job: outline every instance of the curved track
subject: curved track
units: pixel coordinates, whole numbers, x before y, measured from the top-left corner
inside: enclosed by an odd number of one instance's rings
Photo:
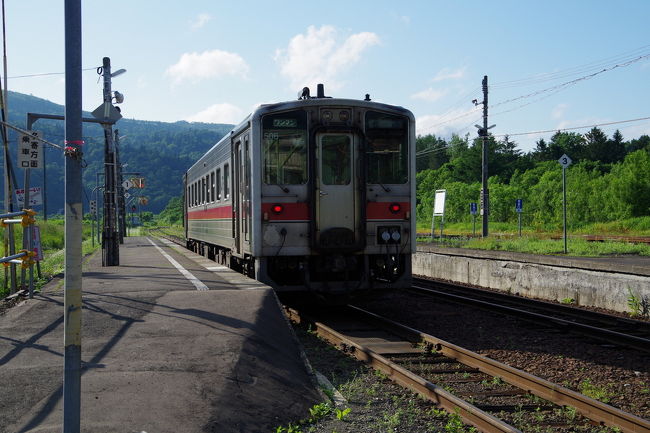
[[[523,431],[511,425],[527,419],[549,431],[564,432],[584,428],[590,424],[608,425],[623,432],[650,433],[650,422],[560,386],[518,370],[432,336],[389,320],[359,308],[349,306],[343,309],[301,312],[287,308],[287,313],[294,322],[309,324],[318,335],[388,375],[392,380],[424,396],[451,413],[458,413],[466,423],[473,425],[484,432],[518,432]],[[581,416],[569,422],[563,413],[565,407],[573,407]]]

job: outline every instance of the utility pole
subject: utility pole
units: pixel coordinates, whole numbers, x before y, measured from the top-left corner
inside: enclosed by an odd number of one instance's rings
[[[488,145],[487,141],[488,137],[488,87],[488,77],[484,76],[482,83],[483,97],[484,95],[483,104],[483,120],[482,143],[482,186],[483,204],[482,227],[482,236],[487,238],[488,234],[489,197],[488,182]]]
[[[63,413],[63,433],[80,433],[81,367],[82,271],[82,147],[82,65],[81,0],[65,0],[65,150],[65,217],[64,326],[64,348]]]
[[[111,72],[110,58],[104,56],[102,72],[104,80],[103,95],[104,104],[103,107],[103,116],[106,123],[103,124],[105,139],[105,178],[104,201],[104,221],[102,243],[102,266],[119,266],[119,240],[117,222],[117,198],[116,175],[116,163],[112,129],[112,125],[108,123],[111,116],[111,108],[115,109],[112,105]]]
[[[475,125],[478,129],[478,134],[482,139],[482,185],[480,201],[481,205],[482,223],[482,236],[487,238],[488,234],[489,204],[488,175],[488,130],[497,125],[492,125],[488,127],[488,77],[484,76],[482,83],[483,97],[482,105],[483,105],[483,126]],[[476,99],[472,101],[475,105],[480,105]]]
[[[117,211],[118,215],[119,239],[120,244],[124,244],[124,238],[126,235],[125,201],[125,190],[122,184],[123,180],[122,165],[120,159],[119,130],[116,129],[114,134],[115,152],[116,170],[117,174],[116,179],[118,195]]]

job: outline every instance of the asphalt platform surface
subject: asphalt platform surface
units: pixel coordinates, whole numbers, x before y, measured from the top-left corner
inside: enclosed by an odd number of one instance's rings
[[[311,406],[321,401],[301,356],[300,349],[271,289],[194,254],[174,247],[157,239],[137,237],[126,239],[120,250],[120,267],[101,267],[101,254],[94,254],[84,263],[83,294],[81,432],[155,433],[232,432],[272,432],[277,427],[307,417]],[[32,300],[27,300],[0,315],[0,433],[61,432],[63,416],[63,280],[55,280]],[[193,283],[165,257],[161,250],[197,279]]]

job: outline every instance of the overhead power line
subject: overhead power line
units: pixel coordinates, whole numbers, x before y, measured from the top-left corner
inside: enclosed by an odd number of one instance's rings
[[[66,73],[64,72],[50,72],[48,73],[43,73],[33,74],[14,76],[7,77],[8,79],[25,78],[37,77],[48,76],[59,75],[63,75]],[[86,68],[82,69],[82,71],[86,71],[95,70],[98,68],[94,67],[92,68]]]
[[[646,45],[634,50],[592,62],[558,71],[547,73],[542,73],[526,78],[502,82],[491,85],[492,88],[504,88],[522,86],[536,84],[549,81],[557,80],[575,75],[579,75],[605,68],[614,63],[624,63],[638,57],[647,55],[650,50],[650,45]]]
[[[603,73],[611,71],[618,68],[625,67],[645,59],[650,58],[650,53],[649,53],[631,60],[608,67],[588,75],[563,83],[524,95],[494,104],[490,107],[495,107],[519,100],[535,96],[547,92],[557,90],[557,91],[562,90],[567,87],[592,78]]]
[[[650,120],[650,117],[644,117],[642,118],[633,119],[618,121],[610,122],[588,125],[572,127],[560,128],[545,130],[529,132],[496,135],[493,137],[503,137],[507,136],[509,137],[516,136],[531,135],[547,133],[558,132],[572,130],[584,129],[618,124],[634,122],[646,120]]]

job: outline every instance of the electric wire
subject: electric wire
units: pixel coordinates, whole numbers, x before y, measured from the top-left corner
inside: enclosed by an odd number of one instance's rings
[[[623,63],[633,59],[639,56],[645,56],[650,49],[650,45],[645,45],[631,51],[581,65],[554,72],[537,74],[531,77],[520,79],[494,83],[489,87],[496,88],[505,88],[535,84],[565,78],[574,75],[583,74],[587,72],[603,68],[615,63]]]
[[[47,73],[44,73],[30,74],[14,76],[6,77],[9,79],[25,78],[40,77],[46,76],[61,75],[65,75],[65,72],[51,72]],[[86,68],[82,69],[82,71],[86,71],[95,70],[98,68],[94,67],[92,68]]]

